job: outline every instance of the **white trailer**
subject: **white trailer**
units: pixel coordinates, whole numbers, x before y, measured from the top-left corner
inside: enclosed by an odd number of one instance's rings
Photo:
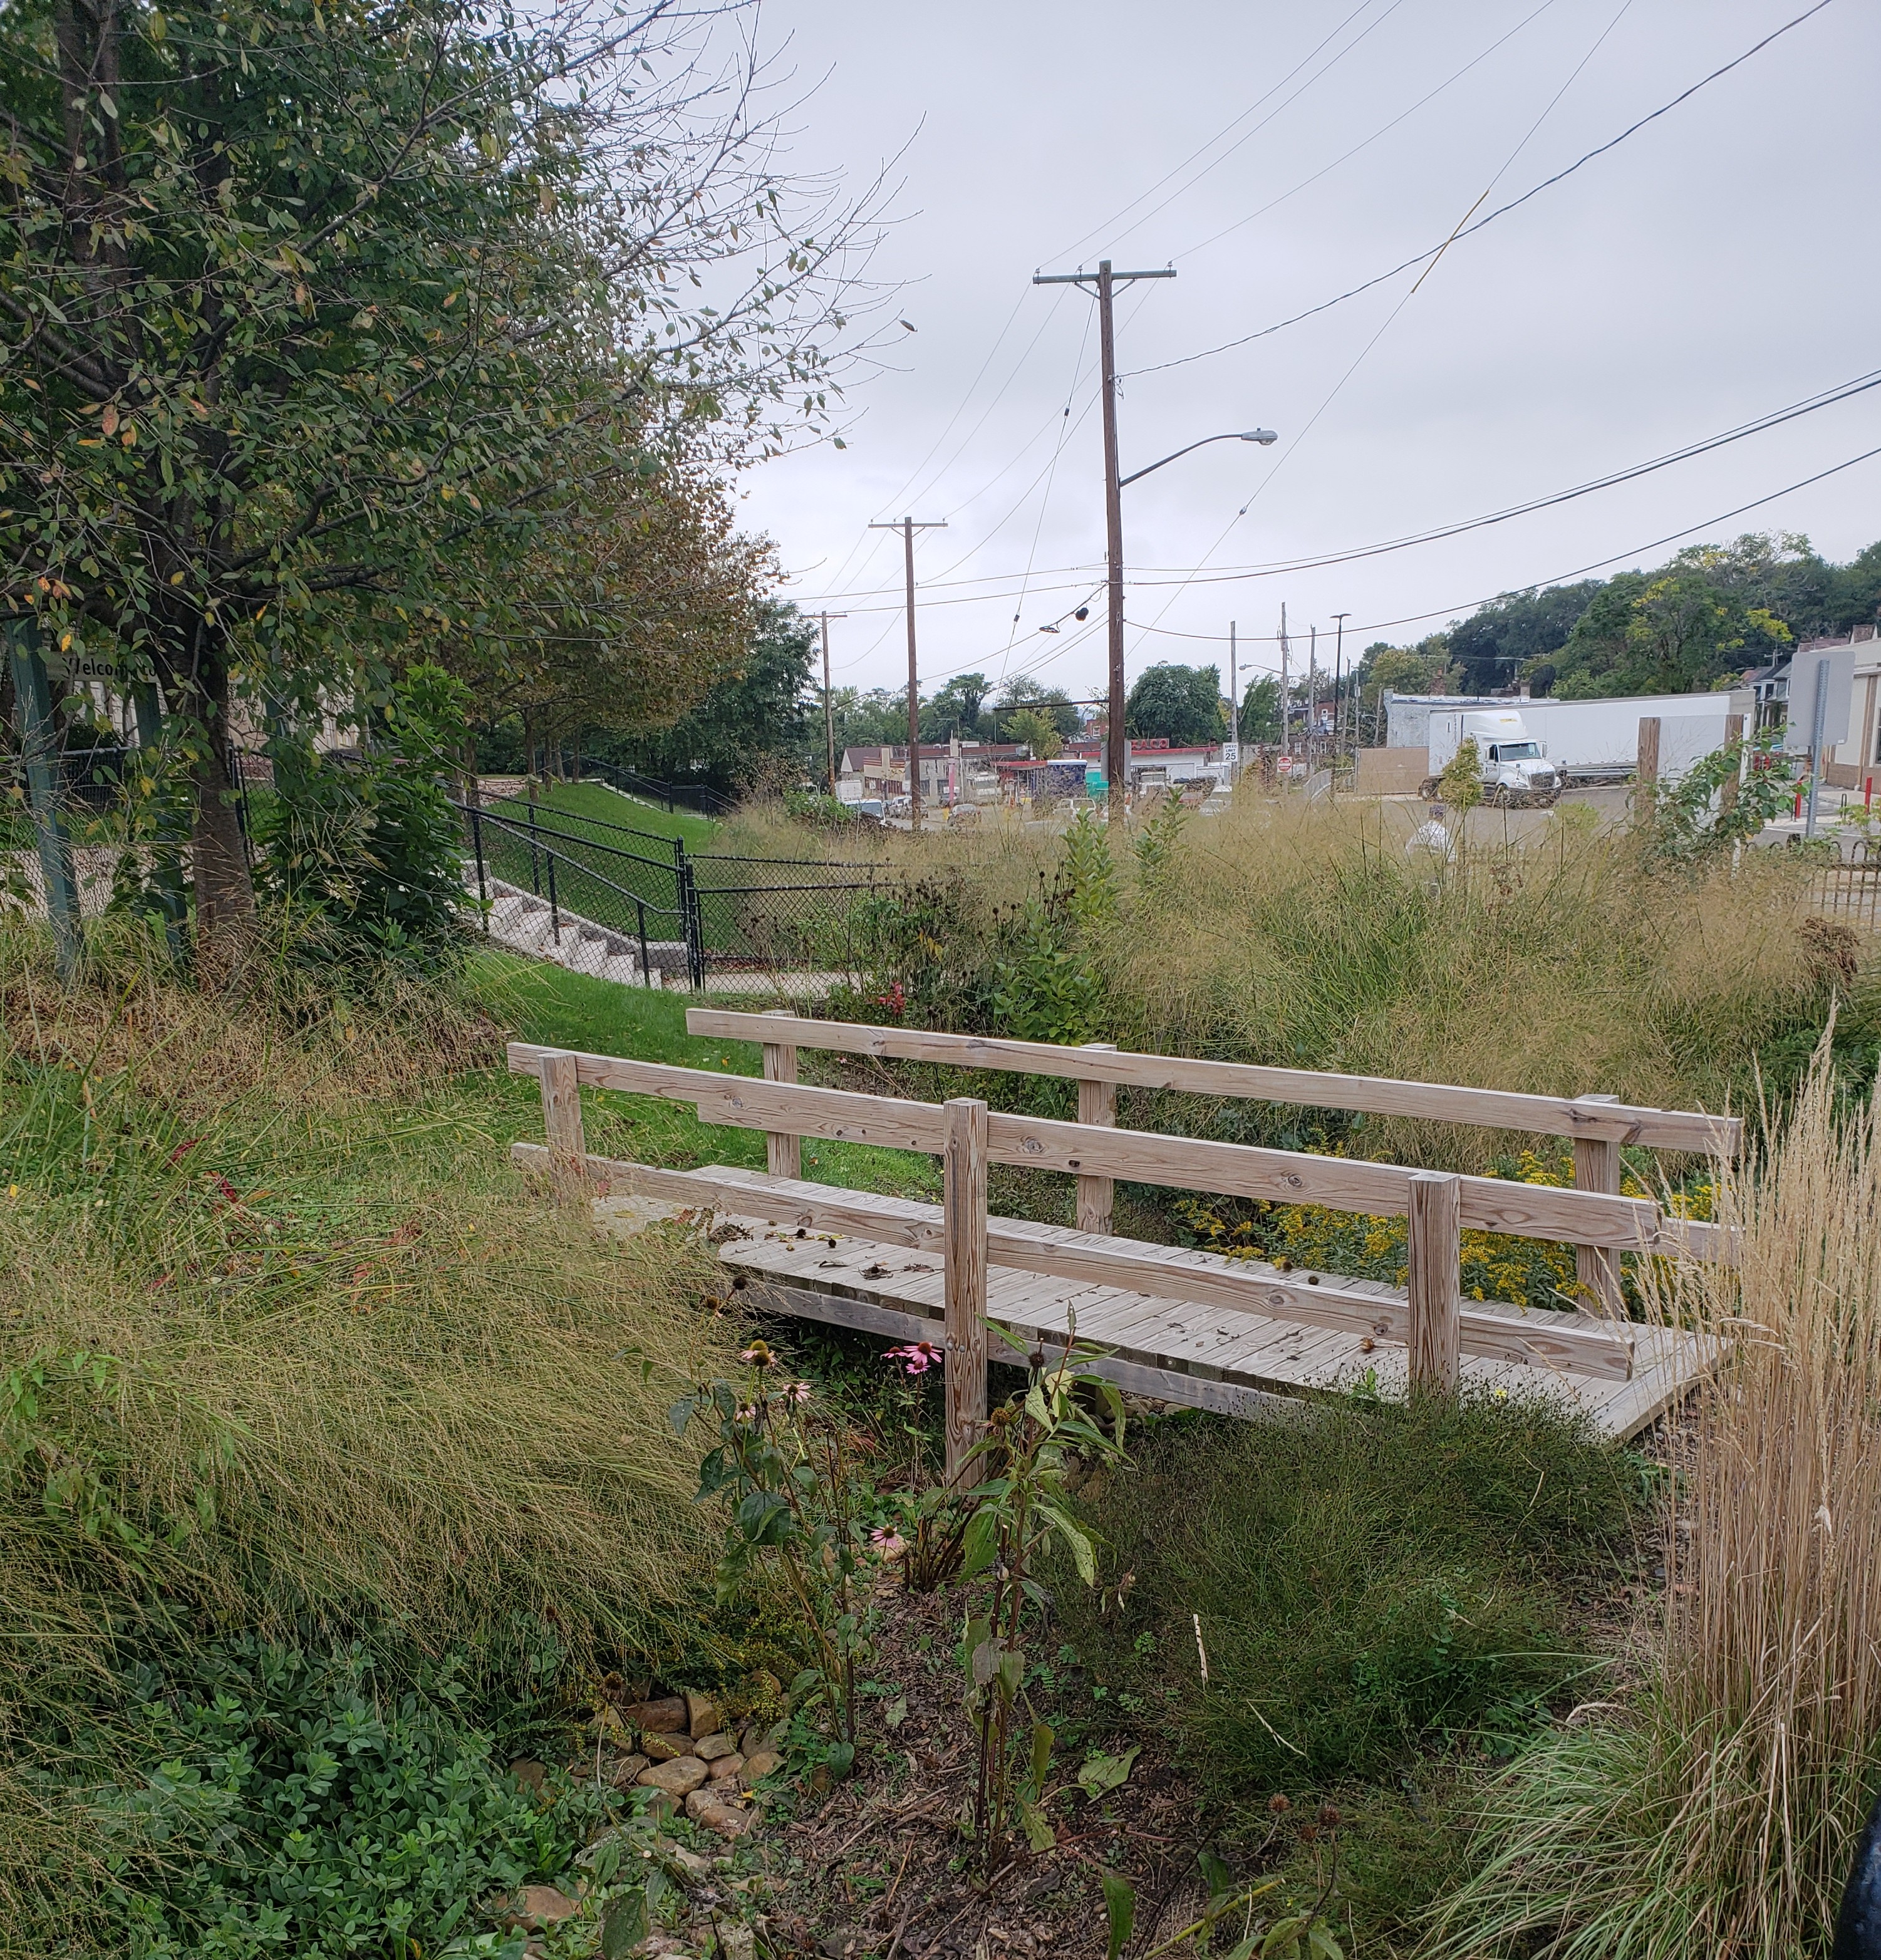
[[[1480,698],[1387,695],[1388,743],[1392,747],[1429,747],[1433,775],[1441,765],[1435,759],[1447,725],[1498,711],[1514,711],[1564,787],[1575,781],[1625,781],[1637,767],[1640,721],[1650,716],[1660,721],[1660,772],[1662,780],[1677,781],[1699,759],[1724,744],[1728,716],[1743,714],[1748,728],[1754,702],[1749,690],[1571,701],[1552,698],[1510,702]],[[1452,740],[1442,759],[1454,754],[1457,742]]]

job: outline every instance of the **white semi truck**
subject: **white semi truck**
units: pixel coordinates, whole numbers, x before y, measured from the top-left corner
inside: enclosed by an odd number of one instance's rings
[[[1474,710],[1431,712],[1429,722],[1429,772],[1419,791],[1427,799],[1437,795],[1440,775],[1466,743],[1473,739],[1476,745],[1485,800],[1499,805],[1552,805],[1560,796],[1561,778],[1517,711]]]

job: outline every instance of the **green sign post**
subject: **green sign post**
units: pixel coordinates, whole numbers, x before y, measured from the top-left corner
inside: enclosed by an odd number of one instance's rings
[[[49,678],[36,622],[15,619],[5,623],[7,650],[49,915],[53,927],[59,974],[68,981],[76,976],[84,956],[83,930],[70,839],[65,826],[60,796],[61,775]]]

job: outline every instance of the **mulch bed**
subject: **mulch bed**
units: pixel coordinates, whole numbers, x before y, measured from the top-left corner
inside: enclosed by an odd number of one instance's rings
[[[891,1691],[862,1698],[855,1771],[826,1795],[800,1798],[792,1820],[764,1834],[769,1876],[766,1934],[775,1951],[842,1960],[916,1960],[940,1955],[1103,1955],[1107,1925],[1101,1874],[1122,1873],[1137,1892],[1135,1952],[1144,1952],[1196,1915],[1201,1902],[1197,1799],[1164,1745],[1153,1736],[1143,1745],[1125,1785],[1090,1800],[1074,1783],[1084,1748],[1060,1754],[1052,1777],[1069,1787],[1049,1805],[1058,1843],[1039,1853],[1016,1833],[1004,1863],[988,1879],[983,1849],[958,1828],[973,1794],[977,1746],[953,1656],[964,1605],[959,1588],[931,1595],[887,1593],[870,1678]],[[1143,1741],[1135,1734],[1090,1745],[1106,1748]]]

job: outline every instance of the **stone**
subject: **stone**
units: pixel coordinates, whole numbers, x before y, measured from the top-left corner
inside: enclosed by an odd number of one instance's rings
[[[612,1766],[609,1780],[616,1790],[627,1788],[634,1783],[640,1772],[648,1766],[649,1759],[645,1755],[635,1753],[617,1758]]]
[[[663,1791],[677,1797],[684,1797],[698,1789],[707,1780],[707,1766],[695,1758],[687,1756],[670,1761],[652,1764],[635,1779],[639,1786]]]
[[[604,1702],[589,1725],[590,1732],[603,1740],[623,1748],[632,1745],[632,1732],[616,1708]]]
[[[575,1917],[580,1909],[578,1903],[552,1885],[538,1884],[524,1886],[522,1895],[522,1919],[529,1930],[537,1930]]]
[[[698,1753],[689,1739],[683,1735],[663,1732],[649,1732],[643,1736],[643,1752],[653,1761],[670,1761]]]
[[[546,1765],[538,1760],[524,1758],[511,1761],[508,1766],[508,1773],[525,1787],[539,1796],[543,1793],[547,1772]]]
[[[699,1738],[695,1741],[692,1752],[702,1760],[710,1762],[724,1756],[740,1752],[734,1738],[727,1733],[720,1732]]]
[[[650,1790],[642,1815],[655,1821],[671,1819],[679,1814],[681,1806],[681,1799],[670,1792],[662,1790]]]
[[[632,1704],[622,1710],[622,1718],[627,1726],[640,1731],[664,1733],[678,1732],[688,1726],[687,1702],[681,1698],[674,1697]]]
[[[676,1866],[689,1882],[702,1882],[711,1878],[713,1869],[711,1861],[681,1846],[665,1842],[660,1847],[659,1855],[661,1861]]]
[[[776,1751],[766,1748],[760,1748],[745,1758],[743,1764],[743,1778],[746,1783],[755,1783],[777,1773],[782,1767],[782,1758]]]
[[[694,1738],[701,1738],[716,1733],[721,1726],[718,1707],[715,1698],[705,1692],[689,1689],[683,1691],[686,1713],[686,1727]]]
[[[765,1745],[765,1732],[762,1724],[753,1722],[746,1727],[739,1739],[739,1749],[747,1756],[751,1755]]]
[[[708,1764],[708,1783],[715,1785],[727,1781],[737,1781],[744,1768],[745,1758],[734,1752],[730,1755],[717,1758]]]
[[[736,1838],[751,1830],[756,1821],[756,1812],[727,1804],[709,1793],[702,1790],[695,1792],[687,1800],[687,1813],[698,1824],[727,1838]]]

